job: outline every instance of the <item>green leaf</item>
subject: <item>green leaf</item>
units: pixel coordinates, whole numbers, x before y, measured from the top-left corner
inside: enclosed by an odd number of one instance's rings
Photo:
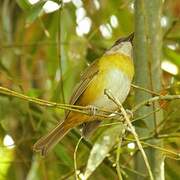
[[[145,120],[144,122],[141,118],[140,120],[134,122],[133,125],[137,127],[144,128],[148,128],[146,122],[145,124]]]
[[[21,9],[26,10],[30,9],[32,5],[27,1],[29,0],[16,0],[17,4],[19,5]]]
[[[31,24],[32,23],[41,15],[43,11],[42,12],[42,8],[45,3],[45,1],[41,1],[33,5],[32,5],[27,1],[29,0],[17,0],[17,2],[21,9],[23,9],[26,13],[27,17],[26,22],[27,20],[27,24]]]
[[[59,81],[56,88],[55,88],[52,99],[51,100],[51,101],[58,102],[58,104],[61,100],[62,94],[61,88],[62,90],[61,86],[62,84],[60,79]]]
[[[106,156],[115,144],[117,140],[117,139],[122,133],[123,129],[123,125],[121,124],[122,125],[115,126],[111,128],[109,128],[103,133],[102,134],[97,140],[94,145],[90,153],[90,154],[87,165],[84,176],[86,180],[96,169],[102,162],[105,158]]]
[[[166,47],[164,47],[163,51],[164,49],[164,54],[174,63],[179,66],[180,66],[180,60],[179,62],[180,58],[180,54],[177,53],[177,52]]]
[[[2,23],[1,21],[2,25],[1,23],[2,29],[1,28],[2,33],[3,31],[7,32],[5,34],[5,39],[7,40],[6,44],[8,42],[9,44],[12,40],[12,30],[11,17],[9,8],[10,4],[10,2],[8,1],[4,1],[3,4],[1,12],[2,16],[1,19]],[[2,56],[1,57],[2,59]]]
[[[7,116],[10,112],[10,108],[6,108],[10,106],[9,99],[1,94],[0,95],[0,121],[7,117]]]
[[[45,2],[40,2],[38,3],[33,6],[32,7],[28,13],[27,15],[27,19],[26,20],[27,24],[31,24],[32,23],[42,14],[43,10],[42,8]]]
[[[39,163],[36,155],[35,158],[32,162],[31,168],[30,169],[27,175],[26,179],[29,180],[33,180],[31,179],[36,180],[40,180],[39,173]]]
[[[61,162],[67,166],[73,166],[73,162],[71,157],[69,155],[67,151],[63,145],[59,144],[58,145],[57,147],[56,145],[55,152],[58,157],[59,157]]]
[[[9,68],[5,68],[7,67],[3,64],[1,58],[0,61],[0,70],[1,70],[7,73],[8,76],[12,77],[11,72],[7,69]]]

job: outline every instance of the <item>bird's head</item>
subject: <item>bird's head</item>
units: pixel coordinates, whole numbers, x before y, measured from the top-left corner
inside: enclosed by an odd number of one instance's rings
[[[124,37],[119,39],[115,42],[111,48],[106,51],[106,54],[113,54],[117,53],[124,54],[124,55],[132,57],[132,55],[133,51],[132,53],[133,45],[132,47],[133,43],[132,42],[134,37],[134,33],[130,34],[128,37]]]

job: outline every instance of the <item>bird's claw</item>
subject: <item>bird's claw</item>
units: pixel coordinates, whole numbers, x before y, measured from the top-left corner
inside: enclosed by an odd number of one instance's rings
[[[97,107],[92,105],[88,105],[87,107],[89,115],[94,116],[95,116],[98,109]]]

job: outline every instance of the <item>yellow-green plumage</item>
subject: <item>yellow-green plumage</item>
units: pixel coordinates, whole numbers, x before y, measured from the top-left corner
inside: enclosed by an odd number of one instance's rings
[[[100,59],[99,64],[99,69],[103,71],[104,70],[112,69],[113,68],[117,68],[123,72],[128,76],[130,80],[132,80],[134,73],[134,67],[132,59],[126,55],[115,53],[117,54],[107,55],[104,56]]]
[[[118,98],[122,104],[126,98],[128,94],[130,89],[131,83],[134,73],[134,69],[132,57],[132,46],[131,41],[133,36],[131,35],[123,41],[119,40],[98,60],[91,64],[84,73],[71,98],[70,104],[82,106],[86,106],[93,105],[103,109],[112,110],[116,110],[117,106],[104,94],[104,89],[109,89],[116,98]],[[34,151],[40,151],[43,156],[58,143],[64,136],[68,132],[73,128],[85,122],[87,128],[90,127],[94,127],[94,124],[98,126],[97,119],[91,116],[80,113],[67,111],[64,122],[59,124],[48,134],[40,139],[34,146]]]
[[[133,77],[134,73],[134,69],[133,62],[131,58],[125,55],[121,54],[113,54],[111,55],[106,55],[104,56],[100,59],[99,60],[97,65],[99,70],[98,74],[95,76],[89,85],[86,90],[82,95],[78,102],[78,104],[82,105],[86,105],[91,104],[97,106],[98,106],[98,102],[97,104],[96,101],[100,96],[104,96],[103,93],[104,93],[104,89],[112,89],[117,88],[121,90],[123,86],[127,86],[126,90],[125,90],[124,94],[120,92],[121,99],[124,99],[125,99],[129,91],[130,87],[130,83]],[[121,76],[117,77],[114,78],[114,83],[112,78],[114,72],[118,75],[117,72],[120,74],[123,74],[121,79]],[[101,98],[106,98],[106,101],[108,97],[103,97]],[[108,82],[110,82],[109,84],[108,86]],[[108,102],[110,103],[112,103],[113,102]],[[99,107],[102,108],[104,107]]]

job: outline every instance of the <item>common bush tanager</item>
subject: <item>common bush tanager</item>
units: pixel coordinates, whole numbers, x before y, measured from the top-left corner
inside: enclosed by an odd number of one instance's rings
[[[129,37],[121,38],[115,42],[113,46],[106,51],[103,56],[96,60],[87,68],[82,76],[80,81],[75,90],[69,103],[73,105],[86,106],[92,106],[111,111],[116,111],[117,107],[104,93],[104,89],[109,89],[114,96],[122,103],[124,102],[130,90],[131,83],[134,73],[134,69],[132,51],[132,47],[133,33]],[[45,136],[40,139],[35,143],[34,148],[35,151],[39,151],[43,156],[58,143],[64,136],[67,133],[73,128],[81,124],[85,124],[84,128],[84,132],[91,130],[93,126],[94,127],[98,125],[99,119],[97,119],[93,116],[88,115],[77,112],[67,111],[63,122],[59,124]]]

